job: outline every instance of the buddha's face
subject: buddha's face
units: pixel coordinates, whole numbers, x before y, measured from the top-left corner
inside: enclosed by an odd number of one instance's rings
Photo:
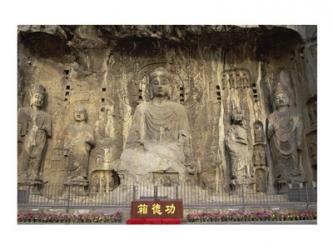
[[[36,92],[37,93],[33,93],[31,101],[31,106],[34,106],[39,108],[42,107],[44,100],[44,95],[40,93]]]
[[[154,75],[154,76],[150,81],[151,86],[153,95],[155,97],[168,97],[169,95],[169,90],[170,84],[168,76],[163,72],[157,71]]]
[[[106,113],[107,117],[111,117],[113,114],[114,109],[113,106],[110,106],[105,109],[106,111]]]
[[[232,119],[234,124],[242,124],[244,116],[242,112],[240,111],[234,111],[232,114]]]
[[[275,104],[277,108],[289,106],[289,98],[287,94],[285,93],[279,93],[275,95]]]
[[[256,132],[259,133],[261,132],[262,128],[260,124],[256,124],[255,127]]]
[[[87,117],[86,116],[86,110],[83,108],[77,108],[74,113],[74,119],[77,121],[85,121]]]

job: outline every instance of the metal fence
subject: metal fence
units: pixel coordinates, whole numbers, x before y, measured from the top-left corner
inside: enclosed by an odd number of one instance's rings
[[[45,185],[42,189],[37,189],[32,186],[19,187],[18,192],[18,208],[59,208],[76,209],[111,208],[130,208],[131,201],[141,199],[183,199],[184,208],[217,208],[236,208],[240,209],[253,208],[280,207],[301,207],[303,208],[316,207],[317,201],[317,187],[305,186],[302,188],[297,188],[289,189],[285,194],[278,194],[260,193],[241,187],[235,191],[213,192],[195,185],[184,184],[175,186],[156,186],[147,184],[133,185],[128,184],[119,186],[113,190],[101,192],[95,192],[91,190],[84,190],[83,187],[77,187],[53,185]]]

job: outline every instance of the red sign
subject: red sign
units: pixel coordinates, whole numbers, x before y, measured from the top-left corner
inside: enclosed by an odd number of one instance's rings
[[[132,201],[131,206],[131,218],[178,218],[182,219],[183,215],[183,205],[182,200],[160,200],[156,199],[154,200],[140,200]]]

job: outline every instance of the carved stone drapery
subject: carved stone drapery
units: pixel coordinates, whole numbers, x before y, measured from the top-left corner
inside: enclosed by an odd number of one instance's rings
[[[303,129],[302,121],[294,108],[290,107],[290,103],[288,93],[281,84],[279,84],[275,91],[275,99],[277,110],[270,114],[267,120],[267,135],[270,145],[273,161],[273,166],[275,182],[279,186],[289,184],[295,184],[304,182],[304,178],[301,159],[301,154],[303,147],[302,135]]]
[[[237,108],[232,110],[232,118],[231,120],[232,124],[227,132],[225,140],[226,149],[229,156],[230,165],[231,173],[231,184],[236,186],[243,185],[247,185],[248,188],[252,181],[253,176],[251,163],[249,147],[249,142],[246,129],[243,126],[243,122],[244,116],[243,111],[237,109]]]
[[[24,107],[18,110],[18,137],[19,143],[22,143],[21,151],[18,162],[19,164],[19,178],[18,176],[19,183],[32,184],[42,184],[42,175],[43,171],[42,167],[42,163],[47,144],[47,140],[52,134],[52,125],[51,116],[41,109],[44,103],[46,92],[44,87],[40,85],[36,85],[32,90],[31,104],[30,107]]]
[[[93,129],[90,125],[86,123],[87,117],[86,109],[80,106],[76,108],[74,116],[75,118],[75,122],[67,127],[65,131],[64,140],[64,154],[67,159],[68,178],[66,184],[67,185],[71,185],[88,186],[88,171],[90,151],[95,144],[95,139]]]
[[[180,181],[184,181],[187,169],[191,167],[192,155],[191,140],[187,115],[184,107],[180,104],[169,100],[170,94],[169,82],[170,80],[168,71],[164,68],[156,68],[150,75],[149,79],[152,96],[152,100],[148,102],[143,102],[137,106],[133,116],[132,124],[127,141],[126,146],[121,156],[121,162],[120,171],[124,170],[130,172],[135,176],[135,180],[153,181],[153,172],[178,172]]]

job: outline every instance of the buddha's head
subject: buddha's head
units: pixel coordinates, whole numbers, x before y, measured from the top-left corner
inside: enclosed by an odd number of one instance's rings
[[[163,67],[159,67],[152,71],[149,75],[149,83],[151,98],[157,97],[164,98],[170,98],[170,82],[171,76],[169,72],[164,68]]]
[[[46,92],[45,88],[41,85],[35,85],[32,90],[31,103],[30,103],[32,107],[42,108],[41,107],[43,106],[45,97],[46,96]]]
[[[111,117],[114,113],[114,109],[113,105],[107,105],[105,108],[106,115],[107,117]]]
[[[244,118],[244,114],[242,110],[241,109],[241,108],[234,106],[232,110],[231,117],[232,124],[237,124],[242,125],[243,123]]]
[[[82,121],[86,121],[87,119],[87,112],[85,108],[81,106],[77,106],[74,111],[74,117],[75,121],[82,122]]]
[[[262,131],[263,130],[263,126],[261,122],[259,121],[255,121],[254,125],[255,131]]]
[[[282,87],[280,83],[278,83],[277,87],[274,94],[274,102],[277,109],[284,107],[286,107],[290,106],[290,99],[287,90]]]

